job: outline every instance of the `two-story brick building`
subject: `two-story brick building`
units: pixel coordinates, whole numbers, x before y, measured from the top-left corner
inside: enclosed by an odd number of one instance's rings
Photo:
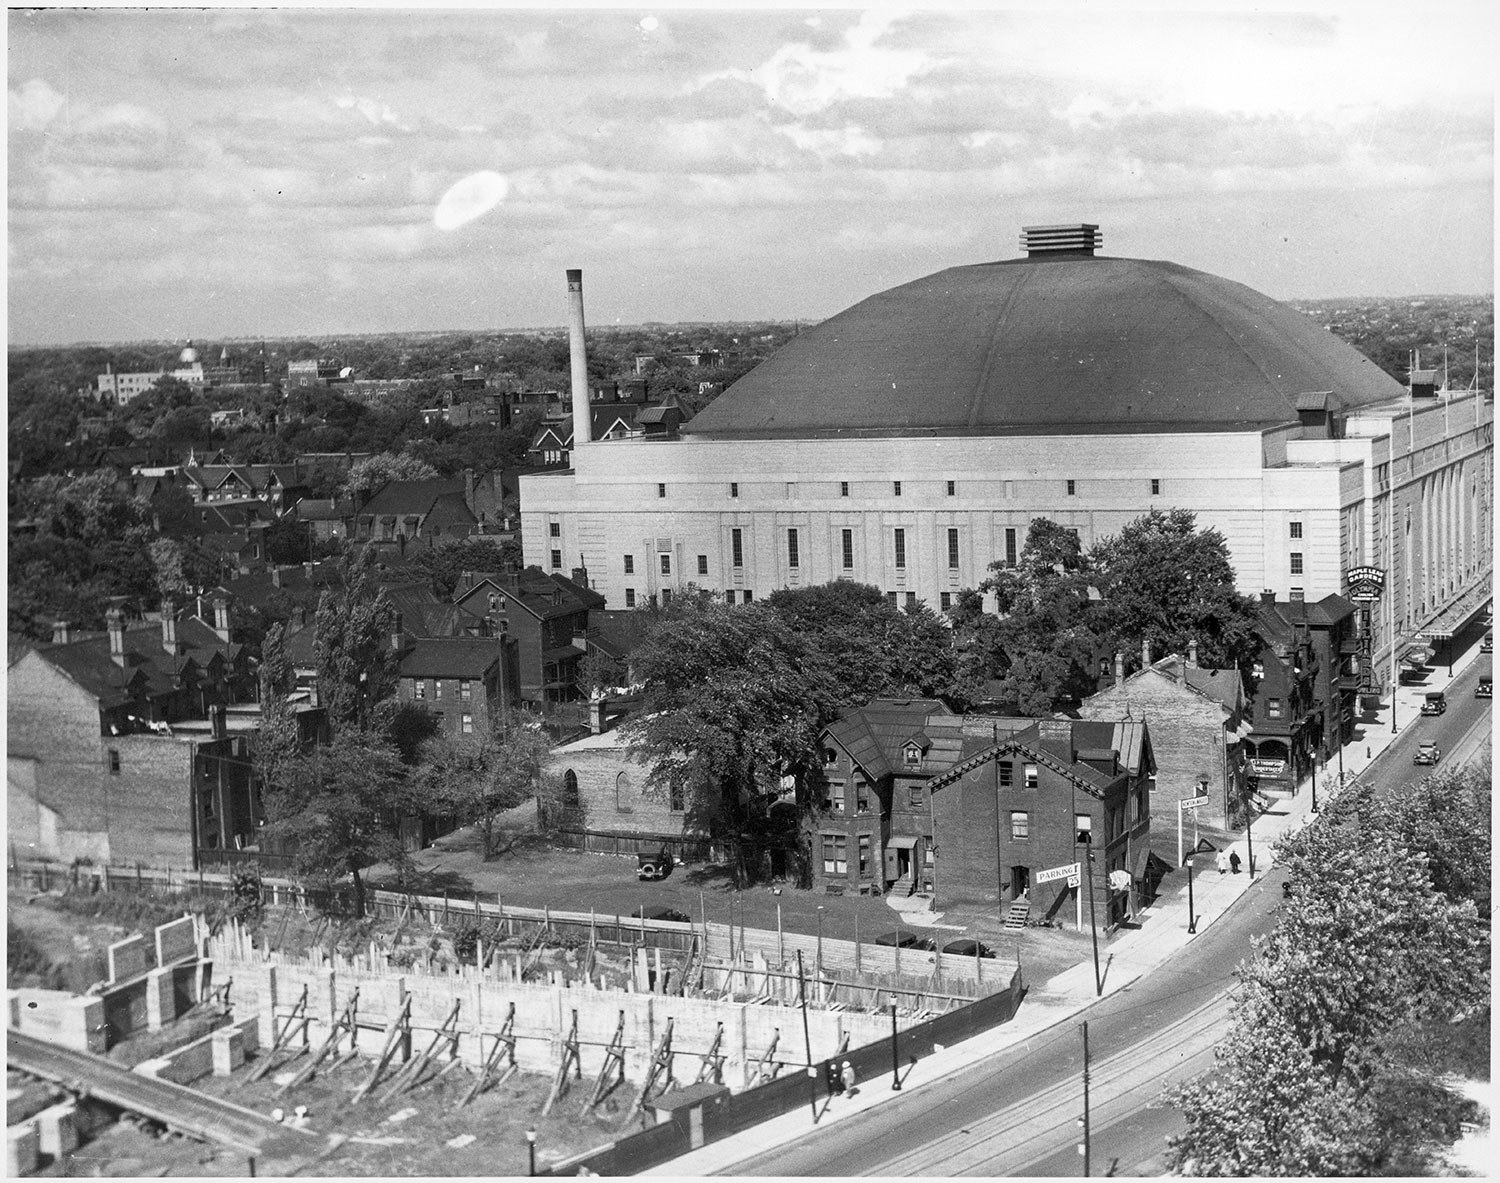
[[[420,706],[435,718],[441,731],[451,734],[489,734],[507,706],[519,703],[520,688],[516,680],[513,647],[496,638],[481,637],[411,638],[403,651],[397,691],[399,701]]]
[[[1127,917],[1136,891],[1145,883],[1150,852],[1150,785],[1156,766],[1146,723],[1140,720],[1090,721],[1044,719],[969,753],[974,737],[966,741],[962,759],[926,783],[931,803],[934,851],[934,907],[989,905],[1006,910],[1021,902],[1031,915],[1087,921],[1090,876],[1100,924],[1117,925]],[[1081,886],[1072,888],[1064,878],[1037,885],[1037,872],[1081,864]]]
[[[255,709],[235,711],[236,704],[253,701],[254,681],[244,649],[230,640],[227,604],[215,603],[216,628],[195,617],[179,619],[173,604],[164,603],[160,621],[129,629],[119,608],[107,612],[105,635],[74,638],[66,622],[56,625],[53,644],[29,651],[8,670],[7,737],[9,838],[18,853],[63,860],[139,861],[158,866],[195,867],[203,854],[255,844],[260,815],[252,784],[247,731],[254,727]]]
[[[1082,719],[1113,720],[1130,717],[1149,722],[1158,775],[1152,790],[1152,826],[1157,835],[1170,835],[1178,824],[1178,802],[1198,795],[1206,784],[1210,803],[1196,811],[1197,822],[1224,828],[1230,815],[1230,800],[1241,800],[1245,786],[1245,756],[1241,738],[1248,733],[1247,707],[1242,678],[1237,669],[1212,669],[1199,666],[1195,644],[1186,657],[1171,653],[1151,662],[1149,651],[1143,654],[1146,665],[1127,677],[1123,672],[1123,654],[1116,657],[1114,683],[1083,700],[1078,710]]]

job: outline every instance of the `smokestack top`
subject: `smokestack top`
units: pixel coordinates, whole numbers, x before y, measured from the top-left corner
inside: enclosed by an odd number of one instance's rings
[[[581,287],[582,281],[582,269],[573,268],[566,270],[566,279],[571,288],[575,286]]]

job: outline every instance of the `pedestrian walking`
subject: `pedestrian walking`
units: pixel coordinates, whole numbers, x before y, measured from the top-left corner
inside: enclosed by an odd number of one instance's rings
[[[1241,860],[1237,852],[1231,852],[1229,856],[1229,860],[1232,873],[1236,874],[1240,873],[1241,865]]]
[[[1229,868],[1229,854],[1227,850],[1222,849],[1217,853],[1216,860],[1217,868],[1220,875],[1225,874]]]
[[[846,1095],[852,1096],[856,1094],[857,1090],[855,1086],[855,1071],[849,1061],[845,1060],[842,1065],[841,1076],[843,1091]]]
[[[829,1061],[826,1066],[825,1071],[827,1090],[830,1098],[837,1094],[842,1093],[844,1088],[839,1065],[836,1061]]]

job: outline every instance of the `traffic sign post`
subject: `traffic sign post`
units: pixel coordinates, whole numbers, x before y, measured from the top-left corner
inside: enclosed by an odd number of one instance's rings
[[[1205,790],[1200,795],[1180,800],[1177,806],[1178,865],[1182,866],[1185,860],[1183,841],[1183,811],[1194,811],[1194,824],[1195,848],[1198,841],[1197,819],[1196,810],[1208,804],[1210,798]]]

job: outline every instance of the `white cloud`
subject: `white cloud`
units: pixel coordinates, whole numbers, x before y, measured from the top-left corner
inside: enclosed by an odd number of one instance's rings
[[[703,76],[698,82],[698,87],[723,78],[746,80],[758,86],[772,104],[799,116],[813,115],[845,100],[860,98],[887,98],[902,90],[911,80],[932,68],[937,62],[923,50],[897,48],[878,44],[899,17],[890,12],[867,12],[845,33],[842,46],[832,50],[819,50],[804,42],[784,44],[764,63],[750,70],[732,69]]]
[[[813,129],[799,123],[778,127],[778,131],[788,137],[799,149],[812,152],[825,159],[831,156],[860,157],[878,155],[882,146],[881,141],[862,129],[849,125],[839,129]]]
[[[433,214],[434,225],[441,231],[453,231],[482,216],[499,205],[510,188],[505,177],[495,172],[486,170],[474,173],[458,181],[445,192]]]
[[[39,130],[47,126],[66,104],[66,98],[41,79],[31,79],[18,90],[8,90],[8,117],[11,127],[26,130]]]
[[[352,109],[356,111],[375,127],[392,126],[402,130],[408,130],[389,106],[383,102],[367,97],[346,95],[333,100],[340,109],[348,110]]]

